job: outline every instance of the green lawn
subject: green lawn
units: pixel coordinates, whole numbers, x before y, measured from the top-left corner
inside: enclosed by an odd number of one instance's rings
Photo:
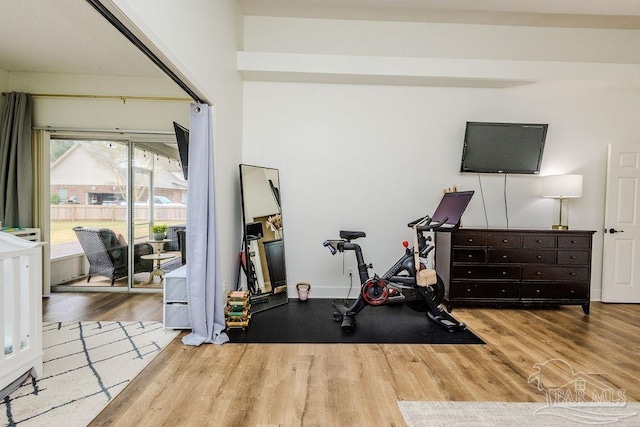
[[[80,226],[100,228],[108,228],[112,230],[117,234],[121,234],[126,236],[126,223],[119,221],[95,220],[83,220],[79,221],[59,221],[51,222],[51,234],[50,243],[52,245],[77,241],[77,238],[73,230],[74,227]],[[162,224],[166,223],[168,226],[180,224],[185,224],[185,220],[179,221],[163,221]],[[144,224],[141,224],[137,229],[136,233],[138,236],[145,235]]]

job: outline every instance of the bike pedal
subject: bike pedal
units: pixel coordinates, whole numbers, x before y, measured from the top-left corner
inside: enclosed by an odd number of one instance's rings
[[[338,312],[334,312],[333,315],[333,321],[340,322],[342,321],[343,317],[343,315],[342,314]]]

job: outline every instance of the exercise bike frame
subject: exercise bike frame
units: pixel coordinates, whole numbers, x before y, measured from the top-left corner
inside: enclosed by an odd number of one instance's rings
[[[361,247],[351,241],[366,236],[364,232],[342,230],[340,234],[341,240],[327,240],[323,244],[334,255],[339,252],[351,251],[355,253],[361,287],[356,301],[350,305],[335,305],[338,312],[334,314],[334,320],[341,321],[341,328],[346,332],[352,332],[355,328],[355,317],[362,309],[368,305],[374,306],[399,303],[409,303],[413,307],[426,312],[429,318],[451,331],[462,330],[466,329],[466,325],[458,321],[439,306],[442,301],[444,293],[444,284],[441,279],[436,273],[436,283],[429,286],[417,286],[414,250],[406,245],[405,254],[385,273],[381,276],[369,277],[369,271],[373,266],[365,262]],[[431,236],[425,237],[423,232],[436,230],[446,223],[447,218],[435,223],[428,215],[407,224],[416,230],[419,251],[418,255],[421,260],[425,258],[436,248],[431,242]],[[448,232],[457,228],[447,228]]]

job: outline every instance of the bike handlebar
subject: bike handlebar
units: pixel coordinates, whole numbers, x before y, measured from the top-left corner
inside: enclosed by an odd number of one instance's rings
[[[425,231],[434,230],[441,227],[443,225],[447,223],[448,217],[444,217],[441,221],[435,222],[433,220],[429,215],[415,220],[409,223],[407,227],[412,228],[417,225],[416,229],[419,231]]]
[[[412,229],[415,225],[427,220],[431,223],[431,219],[429,215],[425,215],[427,216],[422,217],[410,222],[407,226]]]
[[[323,246],[327,247],[330,251],[332,255],[334,255],[338,252],[343,250],[343,246],[344,242],[343,240],[328,240],[323,243]]]
[[[424,232],[422,231],[436,230],[445,224],[449,217],[444,217],[441,221],[435,222],[433,220],[429,215],[423,217],[413,221],[407,225],[411,228],[416,227],[417,231]],[[349,239],[350,235],[347,233],[359,233],[350,238],[364,237],[364,233],[360,232],[340,232],[345,234],[346,239],[334,240],[327,240],[323,242],[323,246],[328,248],[332,255],[345,250],[352,250],[353,247],[344,248],[346,244],[351,245]]]

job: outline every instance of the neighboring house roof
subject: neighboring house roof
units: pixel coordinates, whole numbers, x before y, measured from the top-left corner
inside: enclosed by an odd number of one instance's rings
[[[50,181],[50,185],[117,185],[122,184],[117,181],[117,177],[114,172],[94,155],[90,151],[83,143],[77,143],[55,162],[51,166]]]
[[[118,163],[114,161],[113,165],[108,164],[101,156],[100,150],[93,147],[91,143],[79,142],[73,146],[51,165],[50,185],[124,185],[124,175],[117,173]],[[172,170],[158,169],[154,178],[154,187],[159,188],[184,190],[188,185],[183,178],[181,169]],[[176,161],[175,167],[180,168]]]

